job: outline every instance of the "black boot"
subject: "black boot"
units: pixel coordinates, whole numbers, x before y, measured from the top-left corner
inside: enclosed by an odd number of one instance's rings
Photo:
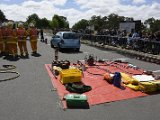
[[[29,56],[28,52],[27,54],[26,52],[25,57],[28,58]]]
[[[24,57],[23,53],[21,53],[20,56],[22,59]]]

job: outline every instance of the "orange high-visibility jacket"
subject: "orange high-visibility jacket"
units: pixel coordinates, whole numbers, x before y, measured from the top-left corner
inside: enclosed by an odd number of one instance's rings
[[[37,40],[38,36],[38,30],[36,28],[32,28],[30,29],[29,30],[29,34],[31,41],[33,41]]]
[[[9,28],[5,28],[7,29],[4,29],[2,33],[3,33],[3,37],[6,42],[9,43],[16,43],[17,41],[16,37],[16,33],[15,30]]]
[[[3,42],[3,38],[2,29],[0,29],[0,42]]]
[[[19,41],[24,40],[26,40],[27,34],[25,29],[23,28],[18,28],[17,31],[17,37]]]
[[[8,35],[7,30],[7,28],[3,29],[2,28],[2,33],[3,39],[7,39],[7,33]]]

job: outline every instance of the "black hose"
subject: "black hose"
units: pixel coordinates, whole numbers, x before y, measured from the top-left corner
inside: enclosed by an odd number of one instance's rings
[[[9,71],[15,69],[17,67],[13,65],[3,65],[3,68],[0,69],[0,73],[4,74],[5,73],[12,73],[16,74],[16,76],[8,78],[0,79],[0,82],[11,80],[13,80],[19,77],[20,75],[20,73],[15,71]]]

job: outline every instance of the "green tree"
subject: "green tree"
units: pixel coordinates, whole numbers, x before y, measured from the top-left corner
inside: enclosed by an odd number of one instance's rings
[[[90,22],[89,20],[89,25],[92,26],[94,26],[95,30],[100,31],[100,30],[105,28],[105,24],[106,24],[107,17],[95,16],[96,15],[92,16]]]
[[[127,21],[133,21],[135,20],[131,17],[126,17],[120,16],[123,17],[124,20]]]
[[[156,19],[150,26],[151,31],[154,32],[160,31],[160,20]]]
[[[42,27],[40,25],[40,19],[37,14],[34,13],[34,14],[28,16],[27,21],[26,21],[28,24],[32,22],[34,23],[37,28],[38,28]]]
[[[52,19],[52,25],[54,26],[56,23],[56,28],[57,26],[58,28],[58,29],[63,28],[69,28],[69,24],[66,17],[57,15],[54,15]],[[58,26],[57,25],[57,21],[58,22]]]
[[[72,28],[72,29],[77,30],[81,30],[79,29],[84,30],[88,27],[86,26],[89,26],[88,20],[83,19],[73,25]]]
[[[30,24],[29,23],[33,22],[37,28],[50,28],[54,29],[57,28],[55,29],[64,28],[69,28],[69,24],[66,17],[57,15],[54,15],[51,21],[50,21],[45,18],[40,19],[38,15],[34,13],[34,14],[28,16],[26,22],[26,24]]]
[[[57,29],[59,28],[59,24],[57,19],[53,18],[51,22],[51,27]]]
[[[152,17],[153,18],[150,18],[146,20],[145,20],[144,24],[149,25],[153,24],[155,21],[156,20]]]
[[[153,17],[151,18],[150,18],[146,20],[145,20],[144,24],[147,26],[149,26],[148,31],[150,31],[155,32],[160,30],[160,20],[158,19],[154,19]]]
[[[4,22],[6,19],[6,18],[3,12],[0,10],[0,22]]]
[[[50,28],[50,25],[49,20],[45,19],[47,18],[43,18],[39,20],[40,29],[41,28]]]
[[[25,29],[28,29],[28,23],[26,22],[24,22],[24,25]]]
[[[123,16],[119,16],[116,14],[113,13],[111,14],[107,17],[107,28],[112,29],[118,29],[119,27],[120,22],[125,20],[125,17]]]

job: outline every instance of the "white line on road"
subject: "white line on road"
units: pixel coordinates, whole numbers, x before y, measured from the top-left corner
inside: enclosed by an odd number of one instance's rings
[[[83,52],[84,54],[88,54],[90,52]]]
[[[151,71],[154,72],[160,72],[160,70],[154,70],[156,71]]]

